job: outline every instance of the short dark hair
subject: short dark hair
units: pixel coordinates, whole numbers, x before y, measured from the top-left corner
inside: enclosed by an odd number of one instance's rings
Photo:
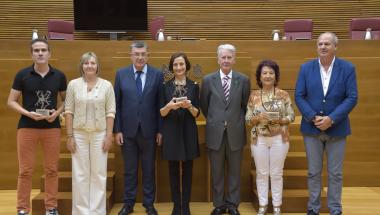
[[[33,48],[32,47],[35,43],[40,42],[45,43],[47,46],[49,52],[50,52],[50,48],[49,44],[47,40],[42,38],[39,38],[32,40],[30,44],[30,48],[31,52],[33,52]]]
[[[191,66],[190,61],[188,59],[187,55],[185,53],[181,52],[175,52],[177,53],[173,53],[171,56],[169,64],[169,71],[173,72],[173,64],[175,59],[179,57],[183,57],[183,58],[185,61],[186,68],[186,72],[190,70]]]
[[[133,48],[143,48],[148,49],[148,48],[147,44],[143,41],[134,41],[130,46],[130,50],[131,52]]]
[[[275,61],[269,60],[262,60],[257,67],[256,72],[256,79],[257,85],[261,88],[263,87],[260,78],[261,78],[261,74],[263,67],[267,66],[268,67],[274,70],[275,74],[275,81],[274,86],[276,87],[280,79],[280,70],[278,65]]]

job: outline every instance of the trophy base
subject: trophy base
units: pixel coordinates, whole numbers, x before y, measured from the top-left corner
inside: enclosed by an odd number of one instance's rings
[[[50,115],[50,111],[47,109],[36,109],[36,113],[40,114],[44,116],[49,116]]]
[[[268,115],[270,120],[277,120],[281,117],[280,116],[279,112],[266,112]]]
[[[187,100],[187,96],[183,96],[185,97],[175,97],[174,100],[175,104],[177,102],[179,102]]]

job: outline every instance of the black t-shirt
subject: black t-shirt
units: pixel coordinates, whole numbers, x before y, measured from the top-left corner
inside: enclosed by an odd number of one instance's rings
[[[37,109],[57,109],[57,101],[58,93],[62,91],[66,91],[67,86],[66,82],[66,78],[64,74],[60,71],[54,68],[49,65],[49,72],[43,77],[36,72],[35,72],[33,64],[32,66],[23,69],[17,73],[13,83],[12,89],[22,92],[22,107],[29,111],[34,111]],[[19,121],[18,128],[60,128],[58,116],[52,124],[45,120],[36,121],[22,114]]]

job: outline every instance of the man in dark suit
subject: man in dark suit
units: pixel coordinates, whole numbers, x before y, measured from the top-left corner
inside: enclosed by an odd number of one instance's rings
[[[210,215],[217,215],[222,214],[228,211],[231,214],[235,215],[239,214],[238,207],[240,200],[240,173],[243,148],[246,142],[245,123],[244,119],[250,91],[250,83],[248,77],[242,74],[232,70],[235,60],[236,50],[234,46],[229,44],[219,45],[217,52],[218,58],[219,70],[206,76],[203,80],[200,95],[201,109],[207,120],[206,127],[206,142],[208,149],[208,153],[211,165],[213,199],[214,209]],[[225,196],[224,192],[224,188],[225,166],[227,171],[227,191]]]
[[[295,96],[296,103],[302,115],[301,130],[303,134],[305,147],[308,160],[308,187],[309,191],[308,214],[313,215],[318,214],[320,209],[321,177],[324,151],[327,157],[328,181],[328,205],[331,215],[337,215],[342,214],[341,198],[342,188],[342,170],[345,146],[346,142],[346,136],[351,133],[349,120],[348,116],[356,104],[358,95],[357,88],[355,68],[350,62],[335,57],[338,40],[334,33],[327,32],[320,35],[317,44],[317,49],[319,58],[307,62],[301,66],[296,85]]]
[[[159,108],[159,90],[163,84],[163,76],[161,72],[151,66],[147,65],[148,57],[147,45],[143,42],[137,41],[131,45],[130,56],[133,64],[125,68],[120,69],[116,74],[115,83],[116,113],[114,126],[115,140],[117,144],[121,146],[121,150],[124,162],[124,207],[120,210],[119,215],[126,215],[132,213],[136,198],[138,179],[138,164],[140,159],[142,161],[143,181],[143,190],[144,194],[143,205],[146,209],[147,215],[156,215],[157,212],[153,205],[155,197],[155,159],[156,143],[160,145],[161,139],[161,135],[159,132],[160,121]]]

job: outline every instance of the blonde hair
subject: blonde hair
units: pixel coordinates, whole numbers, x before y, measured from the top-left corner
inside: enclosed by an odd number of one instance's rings
[[[98,58],[94,52],[87,52],[85,53],[81,56],[81,57],[79,65],[79,70],[80,74],[83,78],[84,74],[83,67],[83,64],[87,61],[92,57],[94,58],[97,65],[97,67],[96,74],[99,75],[100,69],[100,64]]]

